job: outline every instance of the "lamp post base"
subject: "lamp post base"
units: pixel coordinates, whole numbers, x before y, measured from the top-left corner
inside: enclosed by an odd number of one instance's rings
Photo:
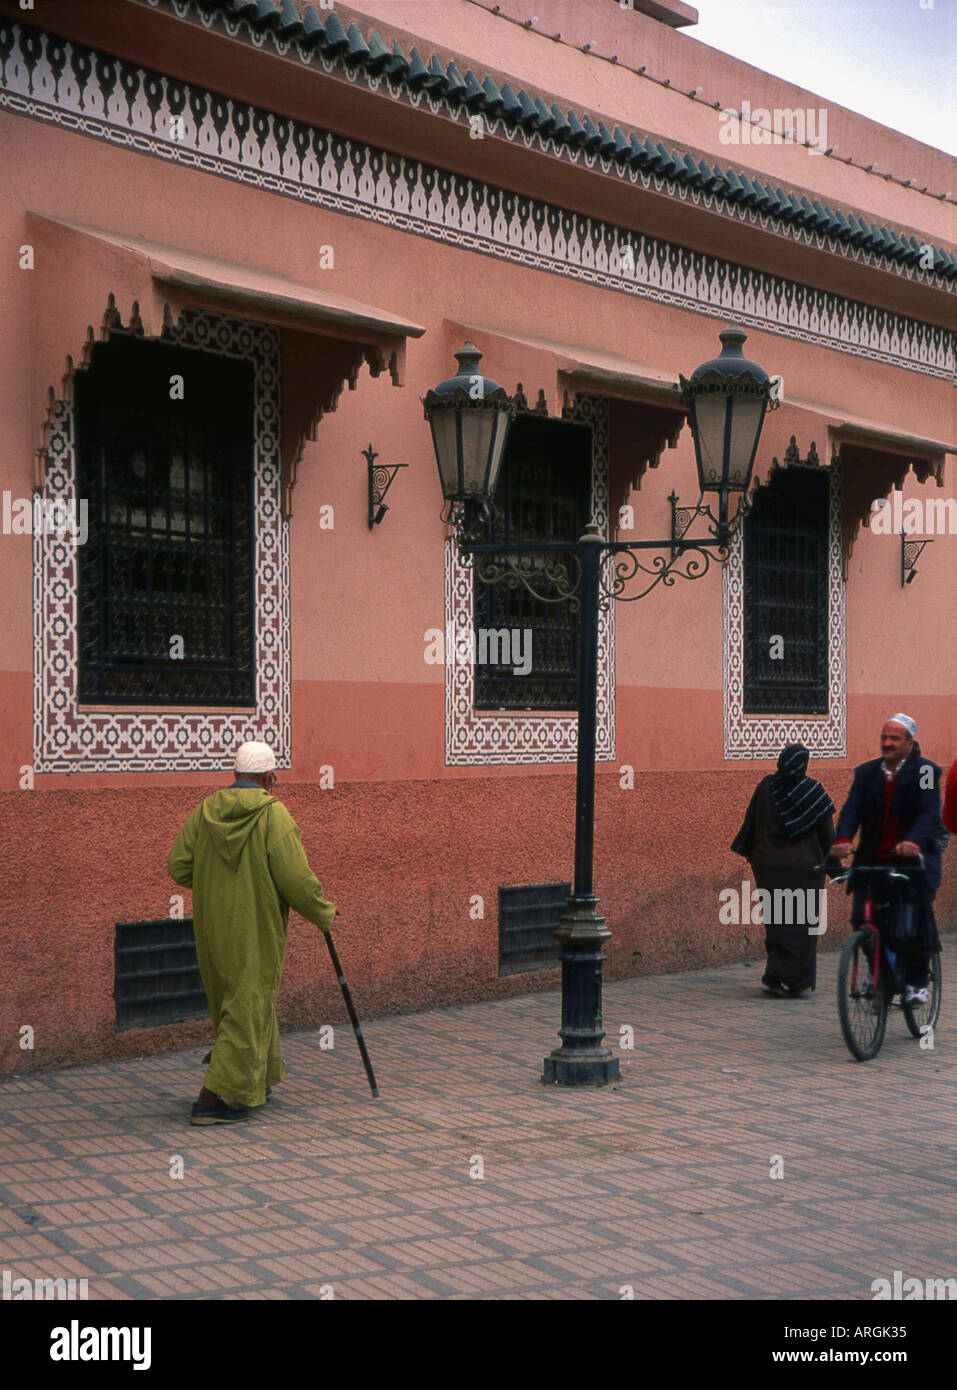
[[[597,900],[591,893],[572,897],[555,934],[561,942],[562,992],[562,1025],[559,1032],[563,1044],[544,1059],[543,1082],[547,1084],[602,1086],[620,1079],[620,1062],[610,1049],[602,1045],[604,1034],[602,1026],[602,985],[603,943],[611,934],[596,911]]]
[[[619,1059],[613,1056],[609,1049],[603,1049],[593,1056],[569,1056],[559,1048],[545,1059],[542,1079],[544,1084],[556,1084],[572,1086],[602,1086],[620,1080],[620,1068]]]

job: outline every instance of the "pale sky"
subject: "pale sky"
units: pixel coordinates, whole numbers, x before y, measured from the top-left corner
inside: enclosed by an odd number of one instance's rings
[[[815,0],[687,0],[699,11],[700,23],[681,32],[933,146],[957,156],[957,0]]]

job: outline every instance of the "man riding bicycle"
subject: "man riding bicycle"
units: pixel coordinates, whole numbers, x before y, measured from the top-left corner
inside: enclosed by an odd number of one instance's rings
[[[843,860],[851,851],[851,840],[860,827],[861,835],[853,866],[897,863],[902,868],[913,867],[903,892],[877,875],[870,886],[871,896],[883,904],[890,917],[889,937],[900,958],[907,1003],[928,1003],[929,955],[940,948],[932,904],[941,880],[941,852],[947,837],[941,822],[941,768],[921,755],[915,721],[900,712],[886,722],[881,733],[881,757],[861,764],[855,770],[851,791],[839,817],[831,856]],[[855,881],[851,923],[857,927],[863,922],[863,904],[869,885]],[[913,934],[906,940],[894,939],[908,909],[916,917]],[[924,868],[899,864],[902,859],[913,858],[922,853]]]

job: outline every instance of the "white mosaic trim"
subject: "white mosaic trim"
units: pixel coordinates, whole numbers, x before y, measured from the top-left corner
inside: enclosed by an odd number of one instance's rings
[[[957,372],[957,333],[652,237],[309,126],[33,29],[0,20],[0,107],[123,147],[315,205],[505,260],[722,320],[730,317],[748,326],[950,381]],[[270,38],[279,52],[296,50],[302,60],[356,83],[358,74],[342,61]],[[445,115],[443,100],[402,91],[403,99]],[[400,89],[381,76],[367,80],[397,100]],[[578,159],[588,167],[604,167],[608,161],[580,150]],[[221,22],[226,34],[248,33],[245,23]],[[218,16],[201,14],[205,27],[221,25]],[[265,34],[249,34],[250,43],[262,48]],[[654,175],[635,175],[649,185]]]
[[[841,524],[843,471],[839,460],[828,467],[829,482],[828,599],[828,716],[822,717],[747,715],[743,712],[744,666],[744,607],[743,532],[737,532],[723,576],[724,674],[723,686],[725,760],[776,758],[785,744],[801,741],[813,757],[846,758],[846,591],[843,579],[842,534]]]
[[[255,384],[254,513],[255,521],[254,664],[256,691],[256,710],[224,714],[181,711],[141,713],[126,705],[107,713],[80,712],[77,700],[77,566],[74,546],[38,529],[33,540],[34,679],[34,768],[37,773],[219,770],[231,767],[235,745],[251,737],[271,744],[280,767],[290,767],[290,643],[288,525],[282,519],[280,501],[279,378],[279,330],[204,312],[186,311],[178,326],[163,340],[253,361]],[[76,499],[76,473],[73,407],[60,400],[51,427],[44,498]]]
[[[577,759],[577,714],[555,714],[479,711],[474,708],[474,667],[469,663],[457,664],[447,659],[445,671],[445,760],[447,765],[475,765],[568,762]],[[589,424],[592,431],[592,519],[607,539],[609,518],[609,429],[607,400],[598,396],[578,395],[574,409],[563,416],[566,421]],[[599,609],[599,643],[596,754],[602,761],[615,757],[615,642],[614,603],[606,609]],[[473,570],[461,562],[454,539],[447,540],[445,554],[445,633],[467,634],[472,650],[474,629]]]

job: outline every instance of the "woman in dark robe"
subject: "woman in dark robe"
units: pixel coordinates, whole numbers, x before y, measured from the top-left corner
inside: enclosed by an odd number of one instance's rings
[[[804,890],[803,903],[808,904],[810,893],[825,890],[826,874],[813,872],[816,865],[822,864],[834,839],[834,805],[821,783],[805,775],[810,753],[801,743],[786,745],[778,759],[778,771],[762,779],[753,794],[743,824],[730,849],[749,860],[757,888],[768,890],[774,905],[774,889]],[[784,920],[774,920],[773,906],[765,921],[767,968],[761,982],[772,993],[786,992],[795,995],[815,987],[817,934],[809,932],[809,914],[779,913]],[[822,903],[819,895],[809,901]],[[804,918],[795,923],[794,915]]]

